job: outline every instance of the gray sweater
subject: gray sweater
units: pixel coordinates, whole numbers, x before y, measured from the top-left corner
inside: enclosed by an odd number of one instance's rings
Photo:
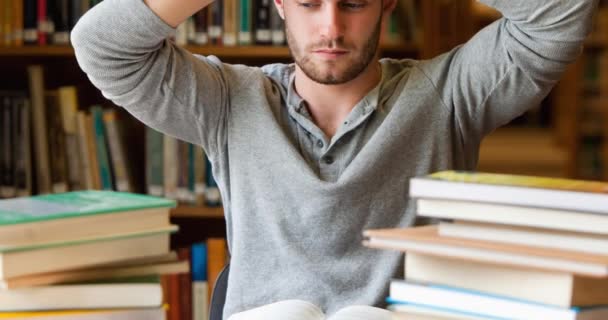
[[[403,258],[401,253],[364,248],[361,244],[363,229],[411,226],[416,218],[413,203],[408,200],[408,178],[444,169],[475,169],[481,137],[541,102],[569,63],[577,58],[598,0],[482,0],[503,13],[504,17],[481,31],[465,44],[445,54],[426,61],[382,59],[382,82],[357,104],[333,137],[328,139],[312,120],[302,99],[294,90],[294,65],[275,64],[259,67],[225,64],[216,58],[193,55],[166,39],[176,31],[163,22],[140,0],[105,0],[83,16],[71,34],[78,63],[104,95],[152,128],[203,147],[210,158],[223,197],[231,262],[225,316],[264,304],[291,298],[307,300],[320,306],[329,314],[349,304],[382,305],[387,293],[389,279],[402,276]]]

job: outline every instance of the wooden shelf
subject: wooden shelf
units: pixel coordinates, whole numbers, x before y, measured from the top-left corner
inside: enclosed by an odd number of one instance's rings
[[[222,58],[264,59],[285,59],[290,58],[290,53],[288,47],[284,46],[236,46],[232,47],[214,46],[197,46],[190,45],[183,47],[194,54],[207,55],[213,55]],[[74,49],[70,46],[58,46],[50,45],[48,46],[34,46],[4,47],[0,46],[0,57],[26,56],[35,57],[74,57]],[[418,50],[417,44],[400,44],[398,45],[389,45],[381,47],[383,51],[392,52],[414,52]]]
[[[608,48],[608,38],[604,37],[603,38],[595,37],[594,38],[593,36],[588,38],[585,42],[585,46],[586,48],[597,49],[601,49]]]
[[[215,207],[193,206],[179,206],[171,210],[171,217],[178,218],[205,218],[224,219],[223,207]]]

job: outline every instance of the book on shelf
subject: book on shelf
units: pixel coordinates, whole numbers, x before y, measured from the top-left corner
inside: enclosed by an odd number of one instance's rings
[[[174,201],[149,196],[106,191],[82,191],[76,192],[0,200],[0,280],[39,273],[82,267],[97,264],[163,254],[169,251],[169,233],[176,231],[176,227],[169,224],[169,209],[175,205]],[[62,256],[62,259],[53,259],[54,256]]]
[[[317,306],[311,302],[300,300],[283,300],[234,314],[227,319],[230,320],[274,320],[287,319],[310,320],[357,320],[361,319],[370,320],[392,320],[392,313],[384,309],[368,306],[358,305],[348,306],[341,309],[330,315],[325,315],[323,311]]]
[[[385,229],[367,230],[363,233],[366,238],[364,244],[372,248],[389,249],[403,251],[409,251],[464,260],[533,268],[550,271],[568,272],[579,275],[595,277],[608,277],[608,256],[555,249],[534,247],[526,245],[506,244],[490,241],[485,241],[439,236],[436,226],[424,226],[415,228],[401,229]]]
[[[429,198],[501,204],[516,206],[536,207],[565,210],[580,211],[603,214],[608,206],[608,183],[603,182],[529,176],[456,171],[444,171],[421,177],[415,177],[410,180],[410,198]]]
[[[139,308],[160,307],[162,303],[162,290],[158,277],[124,279],[120,281],[108,282],[66,284],[25,288],[9,290],[0,290],[0,311],[23,311],[46,310],[87,309],[126,308]]]
[[[33,163],[35,166],[34,170],[37,183],[37,190],[39,194],[51,193],[51,186],[50,165],[48,143],[46,138],[47,134],[47,122],[44,92],[44,72],[42,66],[35,65],[29,66],[27,70],[29,82],[30,96],[31,105],[33,153],[36,160]],[[43,34],[38,33],[40,40]]]
[[[0,289],[11,289],[65,283],[72,283],[90,281],[96,279],[116,279],[130,277],[150,275],[154,275],[175,274],[188,272],[189,266],[187,261],[178,261],[175,252],[129,260],[97,265],[90,267],[30,275],[12,278],[0,281]]]
[[[491,318],[502,319],[506,316],[511,319],[536,319],[571,320],[575,319],[598,320],[608,318],[608,306],[600,307],[580,308],[576,307],[568,308],[562,308],[518,299],[506,298],[466,289],[435,284],[398,280],[392,280],[390,285],[388,302],[396,305],[396,312],[399,304],[423,306],[429,309],[437,309],[459,314],[469,315],[482,318]]]
[[[45,90],[45,101],[48,143],[49,145],[49,151],[53,155],[49,157],[51,169],[50,173],[51,179],[51,191],[54,193],[63,193],[68,191],[68,181],[67,152],[65,136],[63,128],[63,121],[61,113],[61,108],[59,98],[58,91],[54,90]]]
[[[75,155],[80,153],[79,149],[77,133],[76,118],[79,106],[78,101],[77,90],[75,86],[63,86],[57,89],[58,94],[59,112],[61,116],[61,126],[63,131],[65,142],[65,149],[66,155]],[[79,190],[86,189],[84,185],[81,182],[82,171],[79,157],[73,156],[66,156],[67,170],[67,179],[69,190]]]
[[[558,272],[548,272],[531,269],[524,267],[514,267],[506,266],[495,263],[482,263],[436,256],[414,252],[408,252],[405,256],[405,280],[419,282],[432,283],[472,290],[505,297],[561,307],[608,305],[608,278],[596,278],[580,276],[568,273]]]
[[[93,237],[108,234],[117,234],[165,227],[169,225],[169,219],[170,209],[176,205],[174,201],[145,195],[105,191],[77,191],[60,194],[52,194],[28,197],[0,200],[0,248],[6,248],[11,246],[40,244],[47,242],[79,238]]]
[[[207,268],[207,281],[209,289],[209,292],[213,292],[215,286],[215,282],[223,269],[229,261],[228,251],[226,239],[222,238],[208,238],[206,241],[206,251],[208,258],[206,266]],[[211,295],[209,295],[208,300],[210,306]]]
[[[518,205],[500,204],[453,199],[427,198],[413,199],[416,201],[417,215],[435,218],[482,222],[486,223],[550,229],[575,232],[582,232],[607,235],[608,231],[608,215],[571,210],[552,209],[522,206]]]
[[[192,320],[206,320],[209,312],[209,299],[210,295],[207,274],[207,264],[208,260],[207,249],[207,245],[203,241],[192,245],[190,250],[191,254],[191,268],[192,282],[191,286],[192,296]]]
[[[411,179],[410,196],[416,203],[416,215],[439,219],[439,224],[421,227],[364,230],[365,245],[376,248],[405,251],[404,279],[393,279],[390,287],[389,308],[405,318],[470,319],[602,319],[608,316],[608,236],[606,232],[608,207],[602,205],[607,199],[606,184],[601,182],[561,179],[505,174],[446,171]]]
[[[176,226],[168,227],[137,232],[133,232],[93,237],[33,245],[29,245],[5,247],[0,249],[0,260],[2,264],[0,270],[0,280],[2,280],[34,274],[85,267],[94,265],[163,254],[169,252],[169,234],[178,230]]]
[[[164,307],[154,307],[152,308],[142,308],[136,309],[132,308],[116,309],[79,310],[60,310],[38,311],[8,312],[4,312],[0,313],[0,319],[38,320],[166,320]]]
[[[440,236],[498,242],[507,244],[526,245],[544,248],[551,248],[596,254],[608,255],[608,236],[578,232],[569,232],[547,229],[513,226],[464,221],[457,220],[452,222],[442,221],[439,223],[438,232]]]

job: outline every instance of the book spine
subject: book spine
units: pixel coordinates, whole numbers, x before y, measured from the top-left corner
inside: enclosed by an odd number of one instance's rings
[[[65,144],[67,155],[67,167],[68,171],[67,178],[70,191],[71,190],[80,190],[85,188],[82,182],[82,173],[81,162],[83,161],[82,157],[82,153],[79,152],[78,140],[76,126],[76,115],[78,108],[78,101],[76,88],[72,86],[67,86],[58,88],[59,95],[59,99],[62,121],[62,126],[65,136]]]
[[[83,185],[84,189],[90,190],[95,188],[94,179],[92,172],[93,171],[91,159],[91,152],[89,148],[88,138],[89,134],[87,122],[87,117],[85,111],[77,111],[76,116],[76,124],[78,147],[80,158],[79,165],[81,173],[81,185]]]
[[[184,273],[180,273],[179,276],[180,296],[179,294],[180,302],[180,319],[189,320],[193,319],[192,285],[192,281],[191,272]],[[186,247],[184,248],[179,248],[177,251],[178,256],[180,261],[190,261],[191,257],[191,253],[190,248]]]
[[[38,45],[48,45],[48,34],[52,32],[53,28],[52,23],[48,17],[47,8],[47,0],[37,0],[37,29],[38,33],[37,37],[38,41]]]
[[[147,127],[146,130],[146,181],[147,193],[154,196],[164,196],[164,181],[163,177],[164,167],[163,159],[164,141],[163,135],[151,128]]]
[[[100,166],[98,158],[97,143],[96,143],[94,123],[93,116],[90,114],[86,114],[86,141],[89,152],[90,173],[92,178],[93,189],[98,190],[102,189],[101,175],[100,170]]]
[[[275,7],[272,4],[269,9],[270,13],[271,39],[273,45],[277,46],[281,46],[285,44],[286,38],[284,28],[283,21]]]
[[[272,43],[272,38],[270,22],[270,4],[271,6],[270,0],[254,0],[255,6],[255,17],[254,21],[255,37],[255,43],[262,45],[267,45]]]
[[[108,110],[103,114],[103,118],[107,133],[108,142],[110,150],[110,156],[115,175],[116,189],[121,192],[131,192],[132,188],[130,182],[124,146],[121,137],[118,126],[118,122],[115,110]]]
[[[226,240],[223,238],[208,238],[206,243],[207,247],[207,279],[209,287],[209,292],[212,293],[215,287],[215,283],[219,275],[227,262],[227,253]],[[208,299],[208,303],[210,303],[211,295],[209,295]]]
[[[163,172],[164,196],[170,199],[177,199],[178,174],[178,164],[179,166],[178,157],[178,143],[177,139],[167,135],[163,135]]]
[[[24,12],[23,17],[23,22],[24,26],[23,33],[23,40],[24,44],[38,44],[38,31],[37,0],[23,0],[23,8]]]
[[[24,38],[24,0],[15,0],[13,4],[13,45],[18,46],[22,46]]]
[[[214,45],[222,45],[222,41],[223,25],[223,11],[224,1],[214,1],[209,6],[208,31],[210,43]]]
[[[223,3],[225,7],[223,11],[224,23],[223,44],[226,46],[233,46],[237,45],[238,31],[238,24],[237,20],[238,12],[238,0],[224,0]]]
[[[28,67],[28,73],[32,111],[33,139],[34,143],[35,169],[35,173],[37,185],[37,190],[39,194],[51,193],[51,185],[49,157],[47,140],[46,138],[47,134],[44,95],[44,75],[42,67],[37,65]]]
[[[104,190],[114,190],[114,186],[111,167],[110,164],[105,135],[105,127],[103,121],[103,112],[101,106],[95,106],[91,108],[91,112],[93,119],[94,132],[97,151],[97,156],[99,165],[99,169],[101,181],[101,188]]]
[[[82,6],[83,2],[80,0],[70,0],[69,22],[69,30],[72,30],[80,18],[83,13],[83,9]]]
[[[208,28],[208,18],[209,14],[208,10],[208,6],[198,11],[194,16],[194,27],[195,29],[194,44],[201,45],[205,45],[209,43]]]
[[[239,19],[238,42],[239,45],[251,45],[253,41],[252,24],[252,0],[240,0],[239,7]]]
[[[205,181],[206,169],[206,159],[205,154],[203,148],[199,146],[194,146],[194,182],[195,204],[201,206],[205,204],[205,189],[206,185]]]
[[[50,2],[54,5],[50,6],[51,10],[54,28],[52,36],[53,44],[61,45],[65,45],[69,44],[70,22],[70,15],[69,17],[70,5],[68,0],[53,0]]]
[[[68,192],[67,164],[66,155],[65,137],[62,120],[61,111],[59,104],[58,92],[54,90],[48,90],[45,94],[47,111],[46,109],[48,136],[49,152],[53,155],[50,159],[52,192],[57,193]]]
[[[13,152],[12,148],[13,142],[13,121],[12,117],[13,113],[12,108],[12,99],[8,93],[0,95],[0,122],[2,126],[0,134],[0,150],[2,153],[0,159],[0,197],[5,198],[14,197],[15,194],[14,189],[14,182],[13,175],[14,171]]]
[[[189,202],[188,172],[189,161],[188,156],[188,143],[181,141],[177,141],[177,147],[178,151],[177,158],[178,167],[177,172],[178,177],[177,180],[177,199],[183,203]]]
[[[207,244],[203,242],[201,243],[194,243],[191,247],[191,266],[190,268],[192,276],[192,309],[193,320],[208,320],[209,306],[208,302],[209,298],[209,291],[207,277]]]
[[[196,203],[196,187],[195,182],[196,184],[195,178],[196,180],[195,173],[195,146],[189,143],[188,146],[188,201],[191,205]]]
[[[31,156],[30,129],[30,125],[31,121],[29,100],[24,97],[20,97],[17,102],[19,115],[15,140],[16,142],[16,159],[15,163],[16,167],[15,174],[15,183],[17,190],[17,196],[20,197],[30,196],[32,192]]]
[[[0,7],[3,9],[0,9],[0,29],[2,29],[2,37],[0,37],[0,43],[5,46],[11,46],[13,42],[14,22],[13,10],[14,6],[13,1],[7,0],[0,1]]]

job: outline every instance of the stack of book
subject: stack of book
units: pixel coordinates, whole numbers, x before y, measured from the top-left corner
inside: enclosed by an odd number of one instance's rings
[[[189,272],[188,261],[179,261],[176,254],[170,251],[169,241],[171,233],[178,229],[169,223],[169,210],[175,205],[174,201],[150,196],[108,191],[81,191],[75,192],[0,200],[0,319],[87,319],[131,319],[165,319],[165,313],[160,275],[165,274]]]
[[[389,303],[392,310],[408,319],[608,319],[608,183],[551,178],[449,171],[445,171],[423,177],[413,178],[410,182],[410,197],[416,201],[417,214],[439,220],[439,224],[412,228],[365,230],[365,244],[370,247],[405,251],[405,278],[391,280]]]

